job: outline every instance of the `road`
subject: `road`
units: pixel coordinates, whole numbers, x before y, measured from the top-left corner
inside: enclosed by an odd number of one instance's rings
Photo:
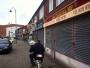
[[[12,53],[0,55],[0,68],[32,68],[30,64],[29,55],[29,48],[30,48],[27,43],[22,41],[18,41],[17,44],[13,44],[12,47],[13,45],[13,50],[10,52]],[[45,56],[44,61],[42,65],[42,68],[63,68],[65,67],[61,67],[53,62],[51,59]]]
[[[28,54],[30,53],[28,53],[29,47],[29,46],[24,43],[23,43],[19,41],[19,42],[20,43],[16,44],[11,45],[13,46],[13,49],[11,53],[7,54],[0,55],[0,68],[30,68],[30,63]]]

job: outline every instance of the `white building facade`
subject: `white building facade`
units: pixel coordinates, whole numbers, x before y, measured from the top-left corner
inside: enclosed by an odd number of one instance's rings
[[[6,36],[9,37],[15,37],[15,33],[16,29],[21,28],[18,26],[10,26],[12,27],[7,27],[6,30]]]

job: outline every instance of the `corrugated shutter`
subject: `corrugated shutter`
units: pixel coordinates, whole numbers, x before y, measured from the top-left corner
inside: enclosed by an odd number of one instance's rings
[[[60,24],[58,24],[53,28],[54,30],[53,34],[54,32],[53,37],[54,37],[55,43],[54,47],[56,51],[61,53],[65,55],[69,55],[70,57],[70,54],[72,46],[72,36],[71,31],[72,33],[71,29],[73,29],[71,27],[72,23],[68,21],[67,23],[64,22]]]
[[[37,34],[38,38],[38,41],[39,39],[44,46],[44,29],[39,29]]]
[[[72,23],[69,22],[65,23],[66,22],[62,23],[52,26],[51,27],[46,29],[47,33],[46,34],[46,42],[47,46],[53,49],[58,52],[66,55],[70,55],[70,53],[72,46],[72,36],[71,31],[72,33],[72,27],[71,29],[72,25],[71,27]]]
[[[34,31],[32,37],[34,40],[37,40],[37,31]]]
[[[71,19],[63,22],[61,24],[61,22],[55,25],[51,26],[47,28],[46,29],[46,46],[52,49],[53,51],[54,49],[54,53],[56,51],[60,53],[73,58],[81,62],[83,62],[90,65],[90,12],[85,14],[84,14]]]
[[[33,32],[33,39],[36,40],[40,40],[41,43],[44,44],[44,29],[40,29],[38,30]]]
[[[46,47],[51,48],[52,44],[51,40],[52,42],[52,30],[51,29],[53,28],[46,28]]]
[[[75,22],[74,26],[76,35],[76,39],[75,50],[75,55],[76,59],[77,59],[88,64],[90,64],[90,13],[88,14],[86,14],[82,16],[78,16],[80,17],[75,18]]]

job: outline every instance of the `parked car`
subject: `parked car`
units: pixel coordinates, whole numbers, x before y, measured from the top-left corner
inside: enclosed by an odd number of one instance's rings
[[[12,45],[10,41],[6,38],[0,38],[0,54],[5,53],[9,53],[12,49]]]

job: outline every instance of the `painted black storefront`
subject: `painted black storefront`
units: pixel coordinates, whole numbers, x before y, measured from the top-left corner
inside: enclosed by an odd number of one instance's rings
[[[40,20],[40,21],[36,23],[36,28],[34,32],[33,33],[33,39],[38,40],[40,40],[43,45],[44,45],[44,32],[43,23],[43,19]]]

